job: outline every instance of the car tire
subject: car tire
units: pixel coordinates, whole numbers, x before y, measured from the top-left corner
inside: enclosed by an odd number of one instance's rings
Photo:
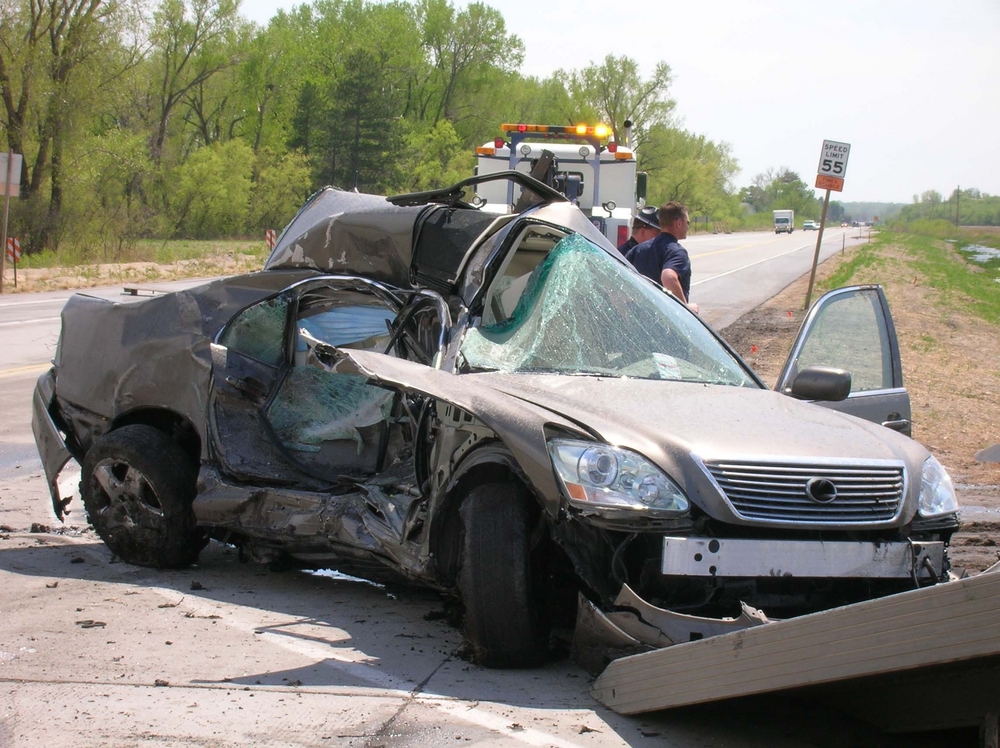
[[[464,526],[463,553],[459,577],[459,588],[465,609],[463,627],[465,636],[472,648],[474,662],[492,668],[522,668],[538,666],[544,662],[548,640],[548,627],[542,614],[543,605],[537,598],[539,584],[532,574],[528,497],[512,483],[492,483],[478,486],[471,490],[463,502],[460,511]]]
[[[192,506],[196,491],[197,467],[189,455],[163,432],[145,425],[129,425],[113,431],[97,440],[84,459],[82,472],[81,491],[88,518],[98,534],[114,554],[130,564],[160,568],[182,568],[195,562],[208,539],[197,526]]]

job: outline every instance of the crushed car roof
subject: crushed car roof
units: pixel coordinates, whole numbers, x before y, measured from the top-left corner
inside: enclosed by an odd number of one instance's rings
[[[296,268],[311,269],[326,273],[357,275],[405,288],[414,286],[416,273],[448,286],[455,282],[468,253],[478,238],[490,233],[491,225],[504,223],[507,219],[496,213],[484,211],[464,200],[464,195],[477,184],[486,181],[511,180],[523,189],[523,212],[542,206],[570,205],[564,196],[527,175],[517,172],[502,172],[467,179],[444,189],[385,197],[325,187],[314,194],[283,231],[263,270]],[[589,220],[566,223],[600,242],[603,238],[599,231],[588,231]]]

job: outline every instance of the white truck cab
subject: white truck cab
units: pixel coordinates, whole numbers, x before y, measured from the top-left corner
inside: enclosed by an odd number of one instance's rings
[[[773,226],[776,234],[784,232],[791,234],[794,229],[794,210],[773,210]]]
[[[533,175],[563,193],[587,215],[593,223],[616,247],[629,238],[632,214],[645,203],[645,174],[637,175],[635,153],[631,148],[610,139],[611,129],[605,126],[561,126],[518,124],[502,124],[501,129],[509,139],[499,137],[477,149],[477,175],[482,176],[509,170],[530,173],[538,167],[545,151],[552,155],[552,166],[545,175]],[[497,181],[477,185],[477,196],[486,202],[484,210],[500,213],[511,212],[518,197],[511,182]]]

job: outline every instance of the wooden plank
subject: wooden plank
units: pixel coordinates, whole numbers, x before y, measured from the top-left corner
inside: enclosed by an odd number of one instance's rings
[[[848,679],[979,658],[1000,653],[1000,627],[997,622],[1000,611],[1000,574],[987,574],[680,645],[613,661],[595,682],[591,695],[623,715]]]
[[[863,654],[863,645],[854,639],[863,634],[869,649],[882,654],[889,645],[920,651],[937,646],[951,646],[952,642],[942,643],[942,636],[949,637],[955,635],[955,629],[968,625],[968,616],[1000,609],[1000,594],[968,602],[961,608],[954,605],[938,606],[930,610],[909,611],[906,615],[878,616],[878,610],[865,616],[860,613],[845,623],[844,616],[832,616],[833,611],[783,622],[770,624],[766,628],[781,626],[781,636],[769,641],[762,641],[751,651],[733,646],[717,646],[701,654],[698,659],[680,663],[671,672],[672,678],[688,670],[704,671],[709,666],[741,658],[748,661],[755,658],[770,661],[776,654],[798,652],[804,657],[833,657],[846,648]],[[911,637],[898,642],[897,632],[902,628],[911,628]],[[798,624],[822,616],[824,620],[813,620],[811,626],[789,626],[793,622]],[[821,655],[814,650],[818,641],[827,645]],[[998,635],[993,628],[982,632],[986,637]],[[645,668],[638,666],[635,675],[641,677]],[[920,630],[932,629],[921,637]],[[961,633],[961,640],[965,640],[967,633]],[[936,622],[940,627],[927,626]],[[945,628],[943,634],[937,628]]]
[[[761,630],[775,633],[773,640],[763,640],[753,652],[730,646],[720,647],[718,638],[705,641],[715,642],[716,658],[719,662],[738,658],[749,659],[754,657],[769,658],[776,652],[800,651],[815,656],[814,648],[817,640],[827,639],[832,647],[841,642],[855,649],[860,645],[851,642],[855,636],[866,635],[871,646],[877,648],[885,645],[883,639],[894,640],[899,629],[922,623],[934,623],[958,625],[971,614],[1000,609],[1000,585],[991,585],[992,589],[985,589],[973,600],[968,600],[965,590],[953,590],[963,593],[951,600],[936,599],[934,605],[916,605],[912,595],[941,590],[941,587],[910,593],[794,619],[770,624]],[[711,652],[704,652],[698,660],[678,664],[672,675],[682,672],[687,667],[703,671]],[[937,640],[938,632],[932,630],[932,642]],[[872,606],[871,602],[883,602],[883,606]]]
[[[990,641],[1000,635],[997,626],[980,627],[976,615],[984,613],[991,617],[1000,607],[1000,598],[992,597],[968,602],[963,606],[937,606],[929,610],[919,610],[909,615],[872,619],[873,615],[859,616],[848,625],[828,625],[842,623],[845,615],[832,616],[835,611],[764,626],[762,632],[771,629],[773,636],[769,639],[763,633],[752,649],[746,649],[735,634],[732,645],[723,644],[718,637],[709,640],[713,645],[703,646],[699,656],[675,664],[667,678],[670,682],[686,676],[689,688],[698,684],[698,677],[709,677],[728,662],[742,659],[743,667],[739,674],[727,673],[726,680],[731,683],[742,674],[744,680],[772,676],[779,671],[767,671],[783,658],[786,673],[806,668],[811,669],[839,658],[839,664],[866,663],[873,658],[902,657],[911,652],[921,665],[933,650],[943,650],[942,658],[966,656],[958,647],[973,645],[977,647],[973,653],[984,651],[980,640],[987,640],[985,651],[989,651]],[[619,661],[623,670],[628,670],[631,682],[640,683],[657,677],[656,671],[649,671],[645,660],[630,658]],[[897,633],[905,629],[908,635],[901,639]],[[780,627],[780,637],[772,627]],[[760,667],[752,668],[755,659]]]
[[[866,632],[854,626],[826,632],[821,636],[804,636],[801,629],[793,636],[785,636],[792,627],[784,626],[781,638],[758,641],[751,651],[740,645],[742,639],[735,633],[732,647],[717,642],[714,647],[704,647],[705,651],[697,659],[679,663],[670,673],[671,680],[689,671],[705,674],[706,669],[740,659],[748,669],[755,660],[759,663],[773,663],[775,657],[784,656],[791,666],[806,660],[820,664],[825,660],[843,662],[864,661],[872,657],[899,657],[911,652],[921,656],[925,652],[993,640],[1000,636],[1000,627],[979,628],[978,621],[985,615],[987,619],[1000,609],[1000,600],[992,599],[968,604],[963,609],[963,615],[956,617],[952,606],[949,617],[942,617],[935,612],[908,617],[895,627],[882,621],[873,622]],[[636,663],[634,677],[644,677],[645,667],[633,658],[623,665]],[[898,637],[899,630],[907,630],[910,636],[904,639]],[[823,645],[821,652],[816,650],[817,645]]]

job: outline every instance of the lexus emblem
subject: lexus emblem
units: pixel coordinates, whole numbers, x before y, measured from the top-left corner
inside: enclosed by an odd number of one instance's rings
[[[834,483],[828,479],[822,478],[811,478],[806,484],[805,489],[807,497],[818,504],[828,504],[835,500],[837,495],[837,489]]]

